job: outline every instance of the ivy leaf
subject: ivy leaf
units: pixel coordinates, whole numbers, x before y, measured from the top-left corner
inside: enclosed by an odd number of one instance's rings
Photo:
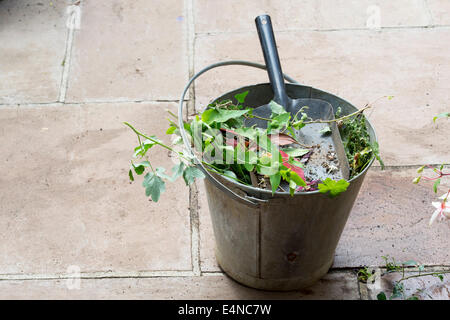
[[[294,148],[287,148],[282,150],[290,156],[295,158],[296,157],[300,157],[304,155],[310,151],[308,149]]]
[[[439,118],[450,117],[450,112],[447,112],[439,114],[433,118],[433,122],[437,122],[435,121]]]
[[[244,91],[246,92],[243,92],[239,94],[237,94],[234,96],[237,101],[241,104],[243,104],[247,95],[248,95],[249,91]]]
[[[194,182],[195,178],[205,178],[205,176],[203,172],[199,169],[197,167],[193,167],[189,166],[185,168],[183,173],[183,177],[185,181],[186,185],[190,185]]]
[[[272,115],[278,115],[284,113],[286,113],[286,110],[279,104],[272,100],[273,101],[270,101],[269,105],[272,111]]]
[[[325,194],[329,192],[329,196],[332,198],[336,197],[338,195],[343,192],[347,190],[349,184],[346,180],[342,179],[338,181],[335,181],[329,178],[326,178],[323,182],[318,184],[319,192]]]
[[[161,194],[165,191],[165,182],[159,177],[156,174],[152,173],[147,173],[147,174],[144,178],[143,185],[145,189],[146,196],[151,196],[152,201],[157,202],[158,202],[159,199]]]
[[[207,110],[203,112],[201,117],[202,121],[209,125],[213,123],[223,123],[231,119],[232,119],[238,118],[245,114],[249,112],[249,109],[241,110],[234,110],[216,109],[212,108]]]
[[[270,182],[272,189],[272,194],[274,194],[278,188],[280,184],[281,180],[281,175],[279,172],[275,174],[270,176]]]
[[[384,292],[380,292],[377,296],[377,300],[387,300],[386,294]]]
[[[438,179],[434,182],[433,186],[433,190],[436,194],[438,190],[439,189],[437,189],[440,184],[441,180],[442,179]]]
[[[289,113],[285,112],[274,117],[270,123],[269,124],[269,125],[271,129],[275,129],[287,127],[291,116]]]

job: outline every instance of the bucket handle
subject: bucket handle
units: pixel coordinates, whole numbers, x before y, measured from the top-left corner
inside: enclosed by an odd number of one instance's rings
[[[244,204],[252,206],[258,206],[269,201],[267,200],[255,198],[247,195],[244,197],[238,194],[218,181],[204,166],[192,151],[191,146],[184,129],[183,118],[183,111],[184,99],[186,94],[194,80],[204,73],[214,68],[231,65],[241,65],[253,67],[265,70],[267,70],[265,65],[247,61],[239,60],[232,60],[228,61],[224,61],[209,65],[201,70],[192,77],[186,85],[179,101],[178,116],[179,129],[184,143],[191,156],[192,156],[196,165],[213,184],[229,196]],[[287,75],[283,74],[284,79],[291,83],[299,83]]]

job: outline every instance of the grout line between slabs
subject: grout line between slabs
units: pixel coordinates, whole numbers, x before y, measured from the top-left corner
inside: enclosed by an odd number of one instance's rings
[[[198,204],[198,191],[197,184],[193,183],[189,188],[189,203],[191,234],[191,254],[192,268],[194,275],[199,276],[201,275],[200,249],[200,240]],[[185,7],[187,19],[186,18],[187,30],[187,35],[186,39],[187,43],[188,63],[188,73],[190,79],[194,74],[194,52],[195,28],[193,4],[193,0],[185,0]],[[187,103],[186,114],[188,118],[190,109],[195,109],[195,84],[193,83],[190,88],[189,93],[189,99]]]
[[[378,33],[384,31],[392,31],[411,30],[434,29],[449,29],[450,25],[426,25],[422,26],[386,26],[379,29],[374,30],[366,27],[350,28],[333,28],[325,29],[303,28],[293,29],[277,30],[276,33],[286,34],[298,32],[336,32],[359,31],[376,32]],[[240,30],[238,31],[221,31],[199,32],[195,33],[198,37],[212,36],[216,36],[226,34],[253,34],[257,31],[245,30]]]
[[[191,271],[147,271],[125,272],[111,272],[107,271],[105,272],[99,271],[101,272],[90,272],[75,274],[0,274],[0,282],[3,281],[42,280],[75,279],[73,278],[86,279],[109,279],[132,278],[161,278],[184,277],[192,277],[196,275]]]

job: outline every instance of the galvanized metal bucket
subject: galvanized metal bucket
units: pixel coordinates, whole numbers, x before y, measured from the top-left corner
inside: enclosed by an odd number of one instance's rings
[[[285,192],[276,192],[273,196],[271,191],[244,185],[223,176],[209,172],[199,162],[198,167],[206,174],[205,184],[208,203],[212,221],[216,244],[216,258],[221,268],[232,278],[245,285],[258,289],[287,291],[308,287],[325,275],[333,263],[335,250],[366,173],[373,162],[373,158],[367,167],[357,176],[350,180],[350,185],[346,191],[333,199],[316,191],[304,193],[295,193],[294,197]],[[286,85],[288,95],[293,98],[315,98],[327,101],[336,109],[341,106],[342,114],[354,113],[358,109],[341,98],[314,88],[293,83]],[[234,101],[234,95],[249,90],[245,105],[261,105],[269,102],[273,96],[270,84],[266,83],[237,89],[222,95],[213,101],[220,101],[229,99]],[[189,81],[180,100],[179,117],[182,129],[183,99],[191,83],[204,72],[219,66],[238,64],[265,69],[264,65],[243,61],[229,61],[215,64],[203,69]],[[367,126],[372,142],[377,140],[375,132],[367,120]],[[191,148],[185,132],[181,132],[187,148]],[[290,82],[295,82],[289,76],[284,77]]]

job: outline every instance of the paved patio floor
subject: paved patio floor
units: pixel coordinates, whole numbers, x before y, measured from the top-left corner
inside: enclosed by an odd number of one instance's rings
[[[450,0],[341,0],[238,1],[200,0],[131,1],[119,0],[0,0],[0,299],[73,299],[374,299],[379,289],[389,290],[392,278],[384,278],[380,288],[369,288],[357,280],[356,270],[361,266],[383,267],[383,256],[389,255],[398,261],[415,260],[425,264],[427,270],[449,270],[450,252],[447,245],[450,234],[449,223],[428,224],[435,196],[429,183],[412,185],[416,168],[425,163],[438,164],[450,160],[450,126],[447,120],[433,124],[434,115],[450,110]],[[214,238],[202,182],[188,188],[181,182],[174,183],[157,204],[148,200],[139,182],[129,184],[127,173],[136,138],[122,123],[127,120],[145,132],[165,138],[167,110],[176,111],[180,94],[189,77],[210,63],[235,59],[264,63],[253,21],[261,13],[271,14],[284,71],[302,83],[333,93],[360,107],[383,96],[392,95],[394,99],[379,99],[367,114],[377,132],[386,170],[382,171],[376,165],[369,171],[336,251],[335,262],[328,275],[311,288],[288,293],[259,291],[242,286],[221,273],[214,256]],[[241,67],[228,67],[211,71],[196,82],[186,101],[189,116],[196,113],[212,98],[243,85],[268,81],[265,72]],[[430,279],[413,281],[412,288],[430,293],[423,298],[449,299],[450,280],[448,276],[443,283]],[[162,151],[151,159],[160,165],[170,164],[170,155]],[[449,189],[449,181],[442,181],[439,194]]]

